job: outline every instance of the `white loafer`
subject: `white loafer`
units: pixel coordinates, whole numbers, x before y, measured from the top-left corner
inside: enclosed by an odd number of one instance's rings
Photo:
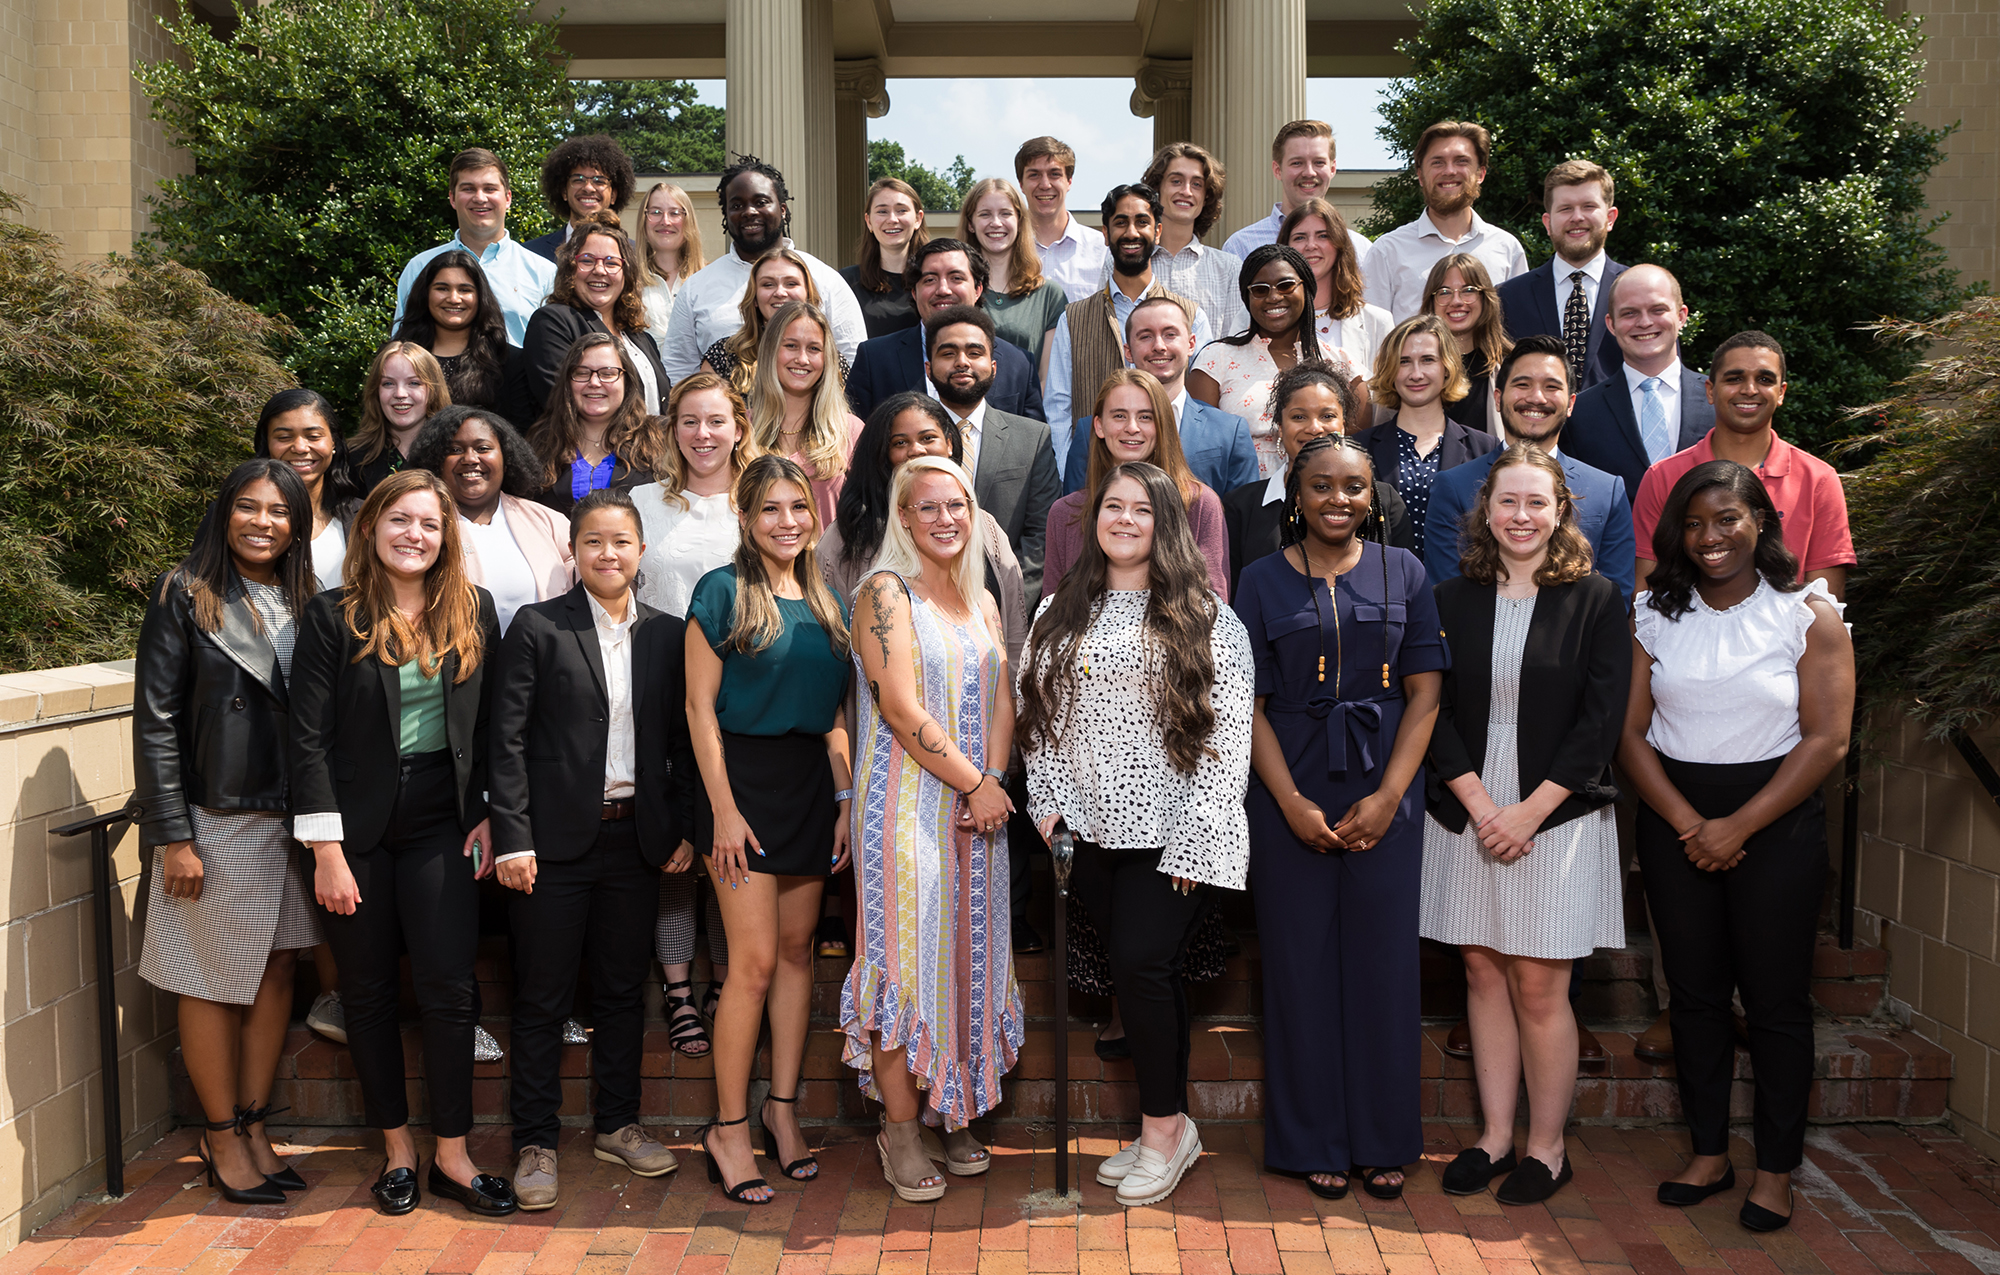
[[[1174,1155],[1168,1158],[1138,1143],[1135,1161],[1118,1185],[1116,1196],[1118,1203],[1129,1207],[1152,1204],[1170,1196],[1186,1172],[1200,1155],[1202,1149],[1197,1130],[1192,1119],[1183,1114],[1183,1131]]]
[[[1140,1144],[1136,1140],[1101,1162],[1096,1172],[1096,1179],[1100,1184],[1115,1187],[1121,1183],[1136,1162]]]

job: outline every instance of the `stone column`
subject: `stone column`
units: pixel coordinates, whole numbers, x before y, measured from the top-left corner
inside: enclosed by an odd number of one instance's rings
[[[800,0],[727,0],[725,34],[727,164],[739,154],[752,154],[781,170],[794,199],[792,235],[805,243],[811,220],[807,129],[806,20]]]
[[[844,248],[838,241],[836,222],[835,87],[831,0],[800,0],[803,19],[806,166],[803,183],[792,183],[799,202],[794,206],[795,235],[806,251],[837,266],[844,263]]]
[[[841,254],[839,264],[845,265],[863,227],[864,201],[868,187],[867,120],[887,115],[890,101],[880,63],[873,59],[837,61],[834,65],[833,151],[836,186],[835,209],[835,242]]]
[[[1155,151],[1172,142],[1191,140],[1193,65],[1191,60],[1143,58],[1140,63],[1131,100],[1131,108],[1134,116],[1153,119],[1153,146]]]
[[[1228,88],[1223,53],[1228,43],[1229,0],[1195,0],[1195,32],[1192,65],[1190,139],[1219,156],[1223,143],[1222,134]]]
[[[1191,118],[1194,140],[1214,151],[1224,162],[1229,183],[1223,225],[1230,232],[1266,215],[1279,193],[1269,165],[1269,142],[1283,124],[1305,115],[1306,32],[1304,0],[1198,0]]]

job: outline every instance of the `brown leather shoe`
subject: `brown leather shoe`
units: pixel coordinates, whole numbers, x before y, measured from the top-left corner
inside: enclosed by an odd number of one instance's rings
[[[1579,1022],[1577,1026],[1579,1045],[1579,1066],[1597,1066],[1605,1064],[1608,1060],[1608,1053],[1591,1031]]]
[[[1451,1029],[1442,1048],[1447,1055],[1462,1059],[1471,1059],[1473,1055],[1469,1019],[1461,1018]]]
[[[1633,1051],[1637,1058],[1655,1064],[1671,1064],[1674,1060],[1670,1021],[1670,1012],[1663,1010],[1653,1023],[1637,1037]]]

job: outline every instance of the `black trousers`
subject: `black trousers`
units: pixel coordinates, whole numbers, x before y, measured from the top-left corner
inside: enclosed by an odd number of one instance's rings
[[[643,985],[649,971],[660,874],[641,857],[635,820],[603,821],[593,845],[576,859],[539,858],[533,894],[514,893],[511,903],[515,981],[511,1099],[514,1151],[533,1146],[555,1150],[560,1129],[562,1025],[572,1010],[579,967],[588,960],[594,1021],[591,1044],[591,1071],[596,1080],[595,1126],[598,1133],[612,1133],[638,1120],[641,1096],[640,1068],[643,1049]]]
[[[1131,1047],[1143,1116],[1164,1117],[1186,1112],[1191,1020],[1181,974],[1189,941],[1210,900],[1206,886],[1183,896],[1158,868],[1161,849],[1111,849],[1078,840],[1072,872],[1072,890],[1104,940],[1120,1010]]]
[[[324,927],[338,965],[351,1056],[363,1091],[366,1119],[373,1128],[398,1128],[409,1122],[404,1055],[398,1013],[401,951],[407,949],[419,1011],[433,1134],[440,1137],[463,1137],[472,1127],[473,1030],[477,1020],[476,957],[479,903],[472,861],[464,856],[450,752],[405,756],[399,769],[399,791],[381,843],[365,849],[342,847],[362,899],[353,915],[325,914]]]
[[[1735,1042],[1730,998],[1739,989],[1748,1024],[1754,1080],[1753,1125],[1758,1169],[1787,1174],[1802,1162],[1814,1052],[1810,979],[1818,916],[1828,866],[1824,803],[1816,793],[1747,840],[1742,862],[1727,871],[1705,872],[1689,863],[1674,828],[1642,802],[1637,815],[1637,844],[1672,1001],[1671,1023],[1679,1088],[1696,1155],[1717,1155],[1726,1152]],[[1668,778],[1703,818],[1719,818],[1737,811],[1775,775],[1781,760],[1731,765],[1701,765],[1660,757]]]

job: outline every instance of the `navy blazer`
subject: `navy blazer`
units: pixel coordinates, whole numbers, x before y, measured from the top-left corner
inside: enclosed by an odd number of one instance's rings
[[[1499,439],[1481,430],[1474,430],[1448,418],[1442,438],[1437,445],[1440,450],[1438,469],[1440,475],[1500,448]],[[1396,434],[1396,416],[1392,414],[1379,424],[1352,436],[1369,451],[1377,479],[1400,489],[1400,446]]]
[[[875,405],[903,391],[925,393],[923,324],[862,342],[846,382],[848,395],[853,412],[865,421]],[[1023,350],[1004,339],[995,339],[996,377],[986,397],[988,406],[1010,414],[1046,422],[1039,384],[1033,364]]]
[[[1561,309],[1557,305],[1557,268],[1562,265],[1560,257],[1553,257],[1546,263],[1498,285],[1497,290],[1508,339],[1513,343],[1531,335],[1551,335],[1561,340],[1564,334]],[[1613,280],[1627,268],[1607,257],[1590,317],[1584,373],[1577,390],[1587,389],[1613,375],[1623,359],[1605,324],[1605,311]],[[1572,267],[1563,267],[1565,278]]]
[[[1635,580],[1636,550],[1630,502],[1625,493],[1623,480],[1576,460],[1564,450],[1559,455],[1572,496],[1576,501],[1579,523],[1591,547],[1597,571],[1617,584],[1629,604]],[[1464,513],[1471,506],[1484,479],[1502,451],[1496,450],[1437,476],[1429,496],[1424,563],[1434,587],[1460,575],[1457,527]]]
[[[526,249],[553,262],[556,258],[556,252],[567,239],[567,226],[559,226],[556,230],[527,241],[523,245]]]
[[[1217,493],[1230,492],[1243,485],[1260,481],[1259,466],[1248,422],[1241,417],[1221,410],[1187,395],[1178,430],[1185,459],[1195,476]],[[1063,472],[1064,495],[1083,490],[1087,472],[1092,417],[1079,419],[1071,433],[1069,452]]]
[[[1635,501],[1640,481],[1650,464],[1621,364],[1617,374],[1578,395],[1562,434],[1564,450],[1588,465],[1623,478],[1627,502]],[[1679,383],[1679,426],[1674,445],[1676,452],[1692,446],[1706,435],[1715,423],[1714,410],[1706,395],[1707,378],[1682,365]]]

